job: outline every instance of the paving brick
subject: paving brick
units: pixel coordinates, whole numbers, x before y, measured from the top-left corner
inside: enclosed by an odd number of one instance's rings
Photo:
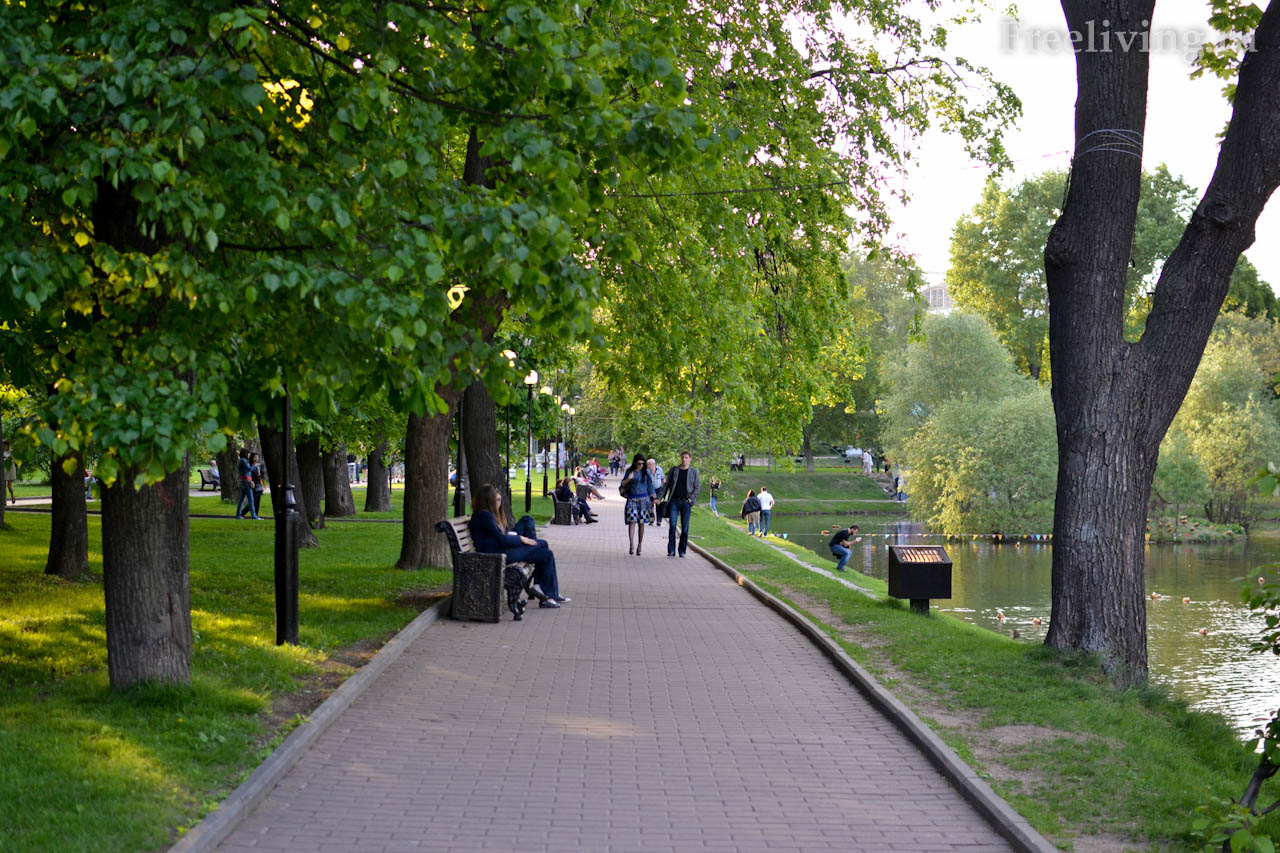
[[[557,611],[530,609],[522,622],[464,623],[443,620],[430,627],[357,699],[223,843],[220,850],[546,850],[631,851],[683,850],[1004,851],[1010,848],[886,719],[795,629],[697,556],[669,561],[651,529],[645,557],[629,557],[620,499],[599,504],[600,525],[549,528],[542,533],[556,552],[562,590],[574,600]]]

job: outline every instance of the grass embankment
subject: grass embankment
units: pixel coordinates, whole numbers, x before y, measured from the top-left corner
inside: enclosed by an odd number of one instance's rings
[[[721,479],[724,485],[719,494],[718,506],[722,515],[737,517],[748,490],[759,490],[762,486],[768,489],[777,502],[773,511],[775,515],[806,513],[836,513],[849,514],[885,513],[900,516],[905,514],[902,505],[890,500],[879,486],[859,470],[818,470],[810,474],[801,469],[797,471],[766,471],[750,468],[743,472],[732,472]],[[708,488],[704,477],[703,489]]]
[[[272,526],[195,519],[191,523],[191,590],[194,643],[191,687],[138,689],[121,696],[109,691],[106,668],[99,518],[89,518],[93,577],[70,583],[42,575],[49,537],[49,515],[12,513],[0,535],[0,823],[0,850],[147,850],[168,846],[174,829],[191,825],[258,763],[291,726],[291,717],[312,707],[372,651],[412,619],[430,592],[448,588],[449,571],[404,572],[392,568],[401,544],[398,524],[335,524],[320,533],[321,547],[300,553],[300,647],[275,647],[272,570]]]
[[[1190,829],[1195,807],[1213,796],[1237,798],[1257,762],[1224,720],[1188,709],[1185,703],[1153,688],[1118,691],[1110,687],[1092,657],[1057,653],[1015,641],[941,614],[922,619],[895,600],[873,600],[803,568],[731,523],[718,523],[703,511],[693,527],[695,541],[813,619],[927,722],[1037,828],[1065,848],[1081,836],[1093,836],[1089,849],[1194,849]],[[852,572],[849,580],[885,596],[884,582]],[[812,555],[789,543],[770,541],[814,561]],[[1274,832],[1280,818],[1268,819]]]

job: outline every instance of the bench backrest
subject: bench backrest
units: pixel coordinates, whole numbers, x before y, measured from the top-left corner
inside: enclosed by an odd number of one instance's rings
[[[439,522],[436,526],[437,531],[445,534],[449,542],[450,549],[453,554],[468,553],[475,551],[468,525],[470,516],[459,516]]]

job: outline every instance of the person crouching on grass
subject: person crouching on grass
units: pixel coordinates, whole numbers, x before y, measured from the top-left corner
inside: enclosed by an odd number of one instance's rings
[[[844,571],[851,554],[851,550],[845,543],[852,537],[856,536],[860,529],[857,524],[852,524],[846,529],[837,529],[829,542],[829,547],[832,554],[838,558],[837,571]]]

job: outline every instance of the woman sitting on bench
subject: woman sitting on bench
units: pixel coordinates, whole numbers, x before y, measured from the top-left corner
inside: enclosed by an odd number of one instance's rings
[[[526,562],[534,565],[534,577],[533,593],[541,599],[539,604],[540,608],[557,608],[571,599],[560,595],[554,555],[544,540],[534,540],[506,530],[502,520],[502,492],[487,483],[478,489],[472,500],[473,511],[468,524],[475,550],[481,553],[505,554],[509,562]]]

